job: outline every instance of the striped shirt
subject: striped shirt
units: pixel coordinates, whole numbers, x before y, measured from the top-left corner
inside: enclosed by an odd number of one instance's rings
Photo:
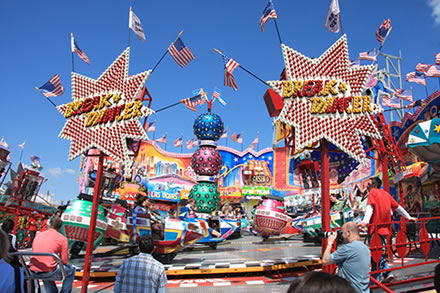
[[[114,291],[115,293],[124,292],[136,293],[145,292],[155,292],[159,293],[166,292],[166,286],[168,283],[164,266],[153,258],[150,254],[144,253],[140,253],[139,255],[126,259],[121,266],[115,280]]]

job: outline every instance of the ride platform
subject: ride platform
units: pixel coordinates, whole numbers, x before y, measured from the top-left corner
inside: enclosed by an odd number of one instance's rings
[[[277,236],[264,241],[260,236],[248,235],[238,239],[227,241],[218,245],[216,250],[206,245],[198,245],[178,252],[177,256],[168,264],[164,264],[168,277],[177,276],[220,275],[226,275],[252,273],[274,272],[297,268],[313,268],[321,264],[320,255],[321,249],[320,244],[308,243],[303,243],[300,236],[293,239],[285,239]],[[120,255],[108,256],[102,256],[105,252],[117,248],[113,246],[101,246],[93,252],[96,253],[91,262],[91,269],[90,278],[108,278],[115,277],[121,264],[128,257],[128,248],[124,256],[123,251],[119,251]],[[82,277],[84,264],[84,258],[71,259],[71,263],[77,267],[76,277]]]

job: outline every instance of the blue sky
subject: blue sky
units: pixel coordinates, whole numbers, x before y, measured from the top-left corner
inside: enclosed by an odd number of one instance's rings
[[[210,94],[215,87],[222,89],[228,105],[215,104],[213,111],[221,116],[230,133],[243,132],[245,149],[259,132],[261,149],[271,145],[272,127],[263,99],[266,86],[242,70],[237,68],[234,74],[239,88],[237,92],[223,86],[223,66],[221,58],[212,48],[218,48],[264,80],[278,79],[284,65],[273,21],[267,23],[263,34],[258,23],[267,0],[179,1],[87,1],[5,1],[0,12],[0,30],[2,37],[0,78],[2,85],[2,103],[0,135],[9,144],[14,170],[20,157],[19,144],[26,140],[22,162],[30,165],[30,155],[39,155],[44,168],[41,174],[49,180],[42,187],[41,192],[51,191],[58,201],[72,199],[79,193],[77,181],[79,160],[67,161],[70,142],[57,137],[66,119],[33,88],[42,85],[57,73],[65,88],[65,94],[52,100],[59,105],[71,101],[70,75],[72,70],[70,46],[70,32],[74,33],[77,43],[90,59],[90,66],[75,56],[75,71],[96,79],[127,46],[129,5],[141,20],[146,36],[144,44],[131,33],[131,50],[129,74],[135,74],[152,68],[181,30],[185,30],[181,38],[197,58],[182,70],[168,55],[147,81],[146,85],[153,97],[152,109],[159,109],[191,95],[192,90],[202,87]],[[384,19],[391,18],[393,28],[383,48],[384,53],[398,56],[401,49],[403,59],[401,65],[403,75],[414,70],[418,62],[432,64],[436,53],[440,52],[440,1],[379,0],[361,1],[340,0],[343,29],[347,35],[351,59],[357,59],[360,52],[379,48],[374,34]],[[318,57],[341,35],[328,32],[323,26],[330,1],[273,1],[278,15],[278,23],[283,43],[311,57]],[[195,118],[202,110],[195,113],[180,105],[149,117],[157,122],[156,138],[168,131],[168,151],[180,152],[180,148],[174,148],[171,142],[183,133],[185,142],[193,137],[192,126]],[[417,84],[404,83],[403,88],[413,87],[415,99],[426,98],[425,89]],[[439,88],[438,79],[430,79],[427,86],[430,93]],[[240,149],[240,145],[229,140],[229,145]],[[379,69],[385,65],[383,58],[379,58]]]

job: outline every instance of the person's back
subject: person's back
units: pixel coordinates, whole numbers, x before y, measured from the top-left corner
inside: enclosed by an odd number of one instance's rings
[[[48,230],[40,233],[35,237],[32,247],[32,252],[50,253],[54,253],[60,256],[65,264],[68,260],[68,253],[67,255],[68,245],[67,238],[57,231],[53,229]],[[48,272],[54,270],[57,266],[57,262],[54,257],[42,256],[31,257],[30,269],[33,271],[44,272]]]
[[[153,258],[150,253],[154,250],[154,243],[152,237],[144,235],[139,240],[139,244],[140,254],[127,259],[122,264],[116,277],[114,290],[116,293],[123,292],[129,292],[133,293],[142,292],[165,292],[167,283],[167,279],[164,266]]]
[[[343,245],[331,256],[332,262],[335,261],[334,263],[338,264],[338,271],[337,275],[345,279],[349,280],[352,286],[359,292],[369,292],[369,281],[370,259],[370,250],[363,242],[359,241],[353,241]],[[339,258],[344,259],[344,261],[339,263],[337,260]]]
[[[378,234],[383,235],[387,235],[391,233],[391,210],[395,210],[399,205],[391,196],[389,193],[381,189],[374,188],[370,190],[368,197],[367,205],[372,205],[374,208],[370,223],[372,224],[388,223],[383,225],[377,225]],[[369,234],[372,234],[375,229],[374,224],[370,228]]]
[[[0,273],[1,271],[0,278],[0,284],[1,292],[12,293],[16,292],[15,272],[13,267],[7,262],[9,246],[9,239],[7,235],[4,231],[0,230]]]

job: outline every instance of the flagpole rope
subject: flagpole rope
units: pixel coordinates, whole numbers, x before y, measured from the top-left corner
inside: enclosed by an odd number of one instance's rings
[[[168,51],[168,46],[167,48],[163,55],[162,56],[153,68],[152,71],[153,73],[154,71],[165,57],[167,55]],[[181,36],[184,31],[183,29],[178,35],[174,41],[171,43],[174,44],[177,40],[180,36]]]

